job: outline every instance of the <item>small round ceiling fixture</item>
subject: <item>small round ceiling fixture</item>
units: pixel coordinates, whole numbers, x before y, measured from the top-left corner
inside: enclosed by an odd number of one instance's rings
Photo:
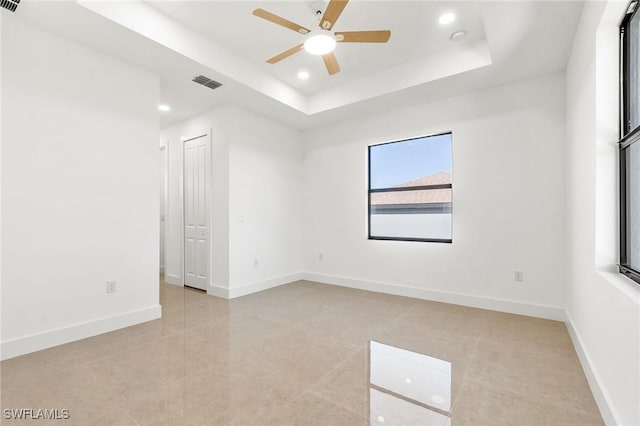
[[[157,106],[160,111],[167,112],[171,110],[170,106],[165,104],[161,104]]]
[[[331,52],[335,49],[336,43],[336,39],[332,32],[325,30],[319,29],[321,30],[312,31],[309,37],[305,40],[304,45],[304,50],[313,55],[323,55],[327,54]]]
[[[301,80],[305,80],[309,79],[310,75],[309,72],[305,71],[299,71],[297,75],[297,77]]]
[[[450,40],[454,42],[461,42],[465,40],[467,35],[465,31],[456,31],[458,32],[454,32],[450,37]]]
[[[455,13],[449,12],[444,14],[439,17],[438,22],[442,25],[446,25],[450,24],[455,21],[456,17]]]

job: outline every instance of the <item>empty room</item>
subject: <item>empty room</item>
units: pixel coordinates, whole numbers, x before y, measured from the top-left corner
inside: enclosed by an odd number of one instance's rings
[[[219,0],[201,1],[1,0],[0,5],[0,425],[468,426],[539,426],[640,425],[640,10],[638,1]]]

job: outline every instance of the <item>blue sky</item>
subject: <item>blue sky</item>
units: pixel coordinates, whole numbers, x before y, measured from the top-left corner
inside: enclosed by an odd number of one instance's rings
[[[401,142],[374,146],[370,147],[371,189],[390,187],[409,181],[439,172],[451,172],[452,163],[451,144],[451,134],[433,136]]]

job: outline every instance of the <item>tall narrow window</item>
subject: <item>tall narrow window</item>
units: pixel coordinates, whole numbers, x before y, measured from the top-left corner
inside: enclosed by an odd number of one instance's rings
[[[452,166],[451,133],[447,133],[370,146],[369,150],[369,239],[436,242],[452,243]]]
[[[630,4],[621,26],[621,41],[622,63],[621,69],[622,97],[620,155],[620,271],[640,284],[640,141],[640,85],[640,13],[637,12],[638,2],[633,0]]]

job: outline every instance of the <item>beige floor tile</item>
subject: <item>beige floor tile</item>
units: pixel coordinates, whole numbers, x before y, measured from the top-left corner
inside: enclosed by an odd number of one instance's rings
[[[485,315],[472,308],[464,308],[451,305],[451,309],[447,309],[439,304],[426,304],[415,307],[401,318],[404,320],[410,322],[421,329],[424,333],[437,332],[441,332],[471,338],[476,338],[480,336],[486,324]]]
[[[412,309],[412,306],[396,303],[394,299],[387,299],[380,297],[364,297],[359,289],[355,294],[342,294],[331,292],[326,293],[335,297],[335,299],[326,304],[336,309],[340,309],[349,312],[359,312],[357,313],[373,316],[377,316],[388,321],[391,321],[405,314]]]
[[[232,310],[228,317],[210,326],[215,334],[215,338],[220,347],[241,348],[247,348],[261,343],[266,340],[280,336],[294,330],[294,327],[256,315]]]
[[[525,426],[542,426],[548,424],[544,408],[521,395],[480,384],[467,380],[461,388],[460,394],[454,403],[452,410],[451,424],[458,426],[485,426],[502,425]]]
[[[245,424],[254,418],[267,417],[283,409],[303,391],[290,375],[275,374],[257,364],[238,364],[224,368],[213,368],[204,372],[194,373],[184,378],[185,420],[187,424]]]
[[[561,405],[546,404],[533,398],[497,388],[483,383],[467,380],[463,385],[459,396],[454,403],[452,414],[452,425],[460,426],[471,425],[475,426],[492,425],[537,426],[561,426],[603,425],[602,420],[597,412],[591,411],[586,412],[569,410]]]
[[[372,340],[451,362],[452,369],[453,425],[599,425],[603,423],[563,323],[301,281],[230,301],[163,283],[159,289],[164,318],[1,362],[0,365],[1,408],[67,408],[72,418],[65,421],[2,421],[2,424],[44,424],[93,426],[112,425],[324,425],[328,426],[369,424],[370,401],[368,341]]]
[[[275,297],[264,300],[257,301],[253,300],[247,301],[240,299],[232,303],[230,311],[232,315],[253,315],[283,324],[288,325],[295,325],[316,315],[322,312],[325,307],[321,302],[305,296],[302,296],[280,301]]]
[[[369,411],[369,354],[367,350],[362,349],[357,352],[324,377],[315,385],[310,390],[311,393],[318,396],[363,418],[367,418]]]
[[[357,346],[349,345],[301,330],[296,330],[289,333],[275,337],[251,348],[245,355],[243,362],[255,365],[263,371],[267,371],[287,378],[294,383],[301,389],[307,389],[330,372],[339,364],[359,350]]]
[[[573,346],[565,326],[563,322],[535,318],[498,312],[489,312],[486,316],[486,324],[481,335],[481,339],[492,342],[510,345],[534,346],[536,348],[550,351],[573,352]]]
[[[166,338],[151,344],[141,346],[114,357],[90,363],[89,367],[94,375],[99,378],[102,382],[115,387],[128,398],[139,392],[153,392],[167,384],[184,376],[186,367],[184,341],[180,335]]]
[[[587,381],[575,353],[561,352],[550,352],[520,345],[512,346],[479,341],[469,366],[466,377],[478,381],[525,396],[532,400],[563,404],[566,410],[581,411],[588,411],[595,403]]]
[[[361,313],[357,310],[348,311],[331,307],[325,306],[320,310],[314,312],[306,318],[301,320],[297,324],[302,327],[307,329],[313,333],[348,344],[357,345],[361,347],[367,346],[370,340],[380,340],[390,328],[393,327],[393,320],[386,319],[380,316]]]
[[[164,425],[168,426],[184,424],[185,418],[185,400],[184,383],[185,379],[182,378],[171,383],[167,384],[152,392],[138,392],[125,399],[121,404],[122,409],[135,420],[136,423],[142,426],[157,426]]]
[[[310,393],[305,393],[282,411],[270,417],[255,419],[247,424],[256,425],[266,425],[280,426],[284,425],[301,426],[363,426],[369,424],[368,420],[334,404],[320,397]]]
[[[26,386],[19,389],[2,390],[2,408],[27,408],[66,409],[69,413],[69,420],[56,420],[57,423],[79,425],[90,424],[95,418],[104,418],[111,417],[125,422],[133,423],[126,413],[118,409],[124,398],[118,393],[117,388],[106,383],[94,374],[88,367],[81,366],[75,368],[73,372],[69,372],[64,376],[55,376],[55,380],[43,380],[34,385]]]

